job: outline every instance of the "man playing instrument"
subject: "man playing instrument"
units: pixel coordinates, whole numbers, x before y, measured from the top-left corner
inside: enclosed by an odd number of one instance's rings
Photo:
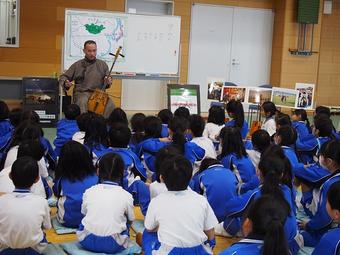
[[[88,106],[88,100],[91,95],[95,89],[101,89],[105,84],[108,89],[112,83],[112,79],[109,75],[109,69],[106,63],[101,60],[96,58],[97,52],[97,46],[95,41],[89,40],[84,43],[84,47],[83,51],[85,55],[84,58],[72,64],[68,70],[62,74],[59,78],[59,85],[63,87],[66,91],[74,84],[73,97],[73,102],[79,106],[82,113],[87,112]],[[104,113],[104,117],[108,117],[114,108],[113,100],[109,100],[106,106]]]

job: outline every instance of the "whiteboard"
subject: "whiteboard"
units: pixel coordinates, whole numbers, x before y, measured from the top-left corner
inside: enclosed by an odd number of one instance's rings
[[[85,40],[94,40],[97,44],[97,58],[104,60],[110,66],[114,58],[108,53],[114,53],[119,46],[123,47],[122,53],[126,57],[118,59],[114,68],[114,72],[146,74],[165,74],[178,75],[180,34],[180,27],[181,19],[177,16],[160,16],[129,14],[102,11],[65,9],[65,30],[63,60],[63,69],[66,70],[76,61],[85,57],[82,51]]]

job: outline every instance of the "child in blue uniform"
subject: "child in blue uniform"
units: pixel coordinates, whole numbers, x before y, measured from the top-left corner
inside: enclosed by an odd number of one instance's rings
[[[284,233],[284,226],[290,211],[289,204],[284,200],[268,195],[264,195],[256,200],[250,207],[245,217],[246,218],[243,224],[243,231],[245,238],[234,244],[227,249],[220,253],[220,255],[286,255],[290,254],[287,244],[287,240]]]
[[[328,192],[327,197],[327,205],[326,203],[327,212],[332,219],[334,223],[338,225],[338,226],[330,230],[325,234],[323,236],[320,241],[315,248],[312,255],[322,255],[329,254],[340,255],[340,229],[339,225],[340,221],[340,182],[338,181],[331,185]]]
[[[179,117],[175,117],[170,121],[169,126],[169,132],[170,136],[172,139],[172,144],[178,147],[182,154],[183,155],[189,160],[192,165],[199,164],[200,161],[204,158],[205,154],[205,150],[199,146],[197,144],[187,140],[185,136],[186,133],[189,127],[189,123],[187,119]],[[198,169],[194,167],[194,175]]]
[[[129,147],[134,153],[138,154],[137,147],[138,144],[143,141],[145,133],[144,125],[144,121],[146,117],[143,113],[137,113],[133,115],[130,120],[131,131],[131,135],[132,135],[130,140]]]
[[[13,128],[12,124],[11,123],[8,118],[9,118],[9,110],[7,104],[3,101],[0,100],[0,148],[4,145],[7,140],[6,141],[6,137],[7,139],[11,136]]]
[[[167,137],[169,136],[168,127],[169,122],[173,117],[173,113],[168,109],[163,109],[156,115],[160,118],[162,122],[162,126],[161,137]]]
[[[108,153],[101,158],[98,165],[98,172],[100,183],[86,190],[83,197],[83,201],[81,211],[84,216],[77,232],[77,236],[80,243],[84,248],[90,251],[100,253],[118,253],[132,246],[129,236],[129,232],[128,228],[134,219],[133,202],[132,196],[121,187],[124,173],[124,163],[122,159],[118,154],[112,153]]]
[[[95,165],[97,161],[100,157],[109,152],[108,143],[108,133],[106,125],[106,122],[103,116],[93,113],[91,113],[88,120],[86,127],[85,135],[84,140],[84,144],[92,156]]]
[[[214,144],[216,152],[217,150],[218,152],[220,142],[219,139],[219,135],[221,130],[225,125],[225,112],[223,108],[219,106],[214,105],[210,107],[209,111],[208,120],[205,126],[204,133],[203,131],[203,136],[207,137],[207,138],[211,139]]]
[[[161,177],[169,191],[160,194],[151,201],[144,223],[146,229],[143,234],[143,249],[145,255],[157,254],[172,255],[185,255],[212,254],[212,249],[215,245],[214,228],[218,222],[206,198],[189,189],[188,185],[192,176],[192,167],[189,161],[181,155],[165,160],[161,166]]]
[[[278,112],[278,111],[274,103],[270,101],[265,101],[261,106],[261,111],[264,118],[265,116],[265,120],[262,124],[261,129],[265,130],[270,134],[268,135],[272,136],[275,134],[276,130],[275,116]]]
[[[45,138],[43,130],[41,128],[41,143],[43,144],[45,151],[45,158],[47,162],[48,166],[49,169],[54,170],[56,165],[57,157],[48,139]],[[40,118],[38,114],[33,110],[24,110],[22,113],[21,118],[21,122],[25,122],[26,121],[39,126],[40,128]]]
[[[131,138],[131,132],[128,126],[121,124],[116,124],[111,130],[109,134],[110,142],[110,146],[109,151],[118,154],[123,160],[125,166],[124,169],[125,169],[122,184],[123,188],[132,194],[134,199],[134,203],[140,205],[143,215],[145,215],[149,204],[150,198],[150,193],[148,188],[144,182],[147,178],[146,170],[140,160],[137,156],[128,146],[129,142]]]
[[[38,181],[39,177],[39,169],[36,160],[26,156],[17,159],[13,164],[10,175],[15,187],[13,192],[0,196],[0,230],[1,234],[0,249],[0,255],[7,255],[19,254],[32,255],[42,254],[47,246],[47,242],[42,228],[51,229],[50,216],[50,210],[47,201],[41,197],[31,193],[30,189],[34,183]]]
[[[74,134],[79,131],[79,130],[76,119],[80,114],[80,109],[78,105],[74,104],[71,104],[66,107],[64,114],[65,114],[65,119],[58,121],[57,126],[57,132],[56,137],[54,141],[55,150],[54,150],[57,156],[59,156],[61,147],[68,141],[71,140]]]
[[[293,173],[295,168],[299,162],[294,149],[294,145],[296,140],[296,132],[294,128],[290,126],[286,125],[279,127],[274,137],[274,140],[276,144],[281,146],[283,149],[286,156],[289,160],[292,166],[293,171]]]
[[[240,217],[245,211],[250,202],[264,195],[269,194],[275,197],[275,199],[284,199],[289,205],[290,211],[284,226],[286,238],[287,238],[291,254],[297,254],[299,248],[303,245],[302,238],[298,231],[296,219],[293,209],[295,202],[293,198],[291,189],[282,182],[282,177],[285,171],[286,165],[285,161],[278,157],[266,156],[261,158],[261,160],[259,164],[260,176],[262,184],[259,188],[248,192],[227,202],[227,206],[226,213],[227,217],[224,223],[227,232],[234,235],[239,231],[240,227]]]
[[[305,206],[311,212],[310,216],[310,221],[306,222],[301,222],[300,225],[301,229],[303,229],[302,233],[304,240],[305,246],[315,246],[319,241],[323,234],[332,227],[332,218],[328,215],[326,207],[327,201],[327,194],[329,189],[332,184],[340,181],[340,140],[334,140],[324,145],[325,149],[322,153],[320,157],[320,164],[329,171],[330,175],[328,176],[326,181],[324,181],[320,188],[306,193],[313,198],[309,199],[307,198],[305,193],[304,195],[306,203]]]
[[[322,182],[323,179],[329,175],[329,172],[319,164],[317,157],[318,157],[321,151],[322,146],[327,142],[335,138],[332,133],[332,123],[330,119],[325,115],[319,114],[314,117],[314,121],[313,134],[317,137],[315,141],[316,141],[314,153],[315,153],[314,158],[315,163],[310,165],[305,166],[304,164],[299,164],[294,170],[295,175],[303,183],[308,185],[311,187]],[[319,186],[321,185],[316,185]]]
[[[53,191],[58,200],[57,205],[58,210],[57,213],[57,218],[61,224],[71,228],[78,228],[83,216],[81,212],[81,207],[84,191],[97,184],[98,180],[89,152],[83,145],[75,141],[69,141],[62,147],[56,171],[56,177],[54,182]]]
[[[225,168],[217,159],[207,158],[202,161],[199,172],[194,176],[192,181],[190,185],[193,190],[202,195],[206,197],[216,216],[219,222],[223,222],[225,218],[226,202],[233,198],[237,196],[237,181],[235,176],[230,169]]]
[[[155,181],[154,173],[155,171],[154,165],[155,155],[161,148],[165,147],[168,143],[160,140],[162,126],[161,120],[154,116],[147,116],[144,121],[145,135],[144,139],[137,147],[138,153],[137,155],[141,158],[143,157],[145,164],[148,169],[148,177]]]
[[[315,113],[316,115],[321,114],[326,115],[330,120],[331,116],[331,112],[329,107],[323,106],[318,106],[317,108],[316,106]],[[332,127],[333,131],[332,132],[334,136],[338,139],[340,139],[340,132],[337,132],[335,127],[334,126],[333,124]]]
[[[242,139],[245,139],[248,133],[248,124],[245,120],[244,117],[244,113],[243,106],[241,102],[233,99],[228,102],[226,106],[226,110],[228,114],[232,119],[225,124],[228,128],[228,126],[235,127],[239,128],[239,129],[241,133]]]
[[[291,117],[292,119],[292,126],[296,129],[298,138],[301,139],[303,139],[310,134],[312,130],[311,129],[307,114],[306,110],[302,109],[295,109]]]
[[[259,186],[259,181],[256,175],[255,168],[248,156],[245,149],[239,129],[234,127],[225,127],[220,131],[220,136],[222,147],[222,152],[220,156],[221,162],[225,168],[232,170],[236,176],[238,181],[238,194],[241,194],[247,191],[255,188]]]

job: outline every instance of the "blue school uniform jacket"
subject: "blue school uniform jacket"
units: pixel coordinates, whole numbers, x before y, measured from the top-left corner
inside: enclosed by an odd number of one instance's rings
[[[9,133],[11,133],[13,129],[13,127],[9,120],[7,119],[0,121],[0,137],[2,137],[8,134]]]
[[[309,130],[306,125],[305,122],[301,121],[294,121],[293,120],[292,125],[295,129],[299,138],[302,139],[309,135],[310,134]]]
[[[188,159],[193,165],[196,161],[200,161],[204,158],[205,154],[205,150],[196,144],[192,142],[186,142],[184,146],[184,155],[186,159]]]
[[[236,243],[232,245],[228,248],[220,253],[218,254],[221,255],[260,255],[262,254],[263,240],[254,239],[246,238],[247,239],[243,239]]]
[[[72,136],[77,132],[80,130],[79,129],[76,120],[73,120],[63,119],[57,122],[57,133],[56,137],[54,141],[55,151],[56,155],[59,156],[61,148],[67,141],[72,140]]]
[[[237,181],[235,176],[230,169],[223,167],[223,165],[212,165],[207,169],[202,172],[195,175],[192,180],[191,188],[198,193],[206,197],[216,216],[219,222],[223,222],[225,218],[226,202],[227,201],[237,196],[237,191],[236,193],[237,185]]]
[[[225,168],[230,169],[234,172],[238,181],[238,193],[241,194],[249,190],[256,189],[259,185],[259,180],[257,176],[256,175],[256,171],[254,166],[248,156],[244,156],[240,158],[237,157],[235,153],[231,153],[231,154],[224,156],[221,160],[221,162]]]
[[[297,223],[295,215],[293,209],[295,206],[295,202],[293,199],[292,191],[289,187],[285,185],[281,185],[281,189],[283,193],[285,199],[288,203],[290,205],[291,211],[289,215],[286,220],[284,228],[286,237],[290,248],[293,254],[297,253],[298,247],[297,242],[295,238],[297,237],[298,233]],[[226,217],[230,219],[231,218],[239,217],[243,214],[250,203],[254,199],[256,199],[262,196],[261,188],[260,187],[232,199],[227,202]]]
[[[245,121],[244,120],[243,125],[240,131],[241,133],[242,138],[245,139],[247,135],[249,130],[248,131],[249,127],[247,121]],[[229,120],[231,121],[226,122],[225,126],[228,127],[228,126],[235,127],[235,120]]]
[[[314,216],[312,216],[310,220],[306,225],[306,231],[309,232],[314,232],[323,234],[323,233],[329,229],[332,222],[332,220],[328,214],[326,208],[327,198],[327,194],[330,187],[330,186],[336,182],[340,182],[340,172],[339,170],[332,174],[332,175],[328,180],[324,182],[320,188],[319,199],[318,203],[317,204],[317,210]]]
[[[146,170],[143,164],[142,164],[140,160],[135,153],[128,148],[114,148],[110,147],[109,152],[113,152],[119,154],[122,158],[124,162],[125,166],[124,179],[123,187],[126,188],[131,185],[131,184],[138,175],[142,178],[140,179],[146,180],[147,176]]]
[[[99,183],[97,175],[91,175],[86,177],[83,181],[76,180],[78,181],[73,182],[65,178],[61,178],[54,181],[53,191],[56,197],[58,197],[57,208],[58,206],[58,217],[62,224],[68,227],[74,228],[78,228],[83,216],[81,212],[81,206],[84,192],[89,188]]]
[[[164,138],[169,136],[168,125],[166,124],[162,124],[161,137]]]
[[[307,167],[302,163],[299,163],[293,170],[294,175],[301,181],[309,185],[316,187],[320,187],[321,185],[331,174],[328,170],[322,167],[319,163],[315,163]]]
[[[292,168],[292,171],[299,163],[297,156],[293,148],[286,146],[282,146],[282,148],[286,157],[287,157],[291,164]]]
[[[96,155],[95,156],[99,159],[100,158],[104,155],[110,152],[111,152],[110,148],[102,144],[97,144],[91,147],[89,145],[85,144],[86,148],[88,149],[92,156],[92,153]]]
[[[313,255],[340,255],[340,227],[332,229],[330,231],[323,235],[323,236],[318,244],[315,248],[312,254]]]
[[[137,155],[140,157],[144,156],[144,160],[146,165],[150,171],[155,172],[155,165],[154,167],[155,157],[156,153],[162,148],[171,143],[162,142],[157,138],[148,138],[140,143],[137,147],[138,153]]]

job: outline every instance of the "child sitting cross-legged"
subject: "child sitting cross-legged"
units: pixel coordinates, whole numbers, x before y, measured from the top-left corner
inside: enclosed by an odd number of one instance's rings
[[[218,223],[215,215],[206,198],[189,189],[188,186],[192,176],[192,166],[189,161],[180,155],[165,160],[161,166],[161,173],[160,177],[164,182],[168,190],[160,194],[151,200],[147,214],[144,222],[146,229],[143,234],[143,247],[145,255],[156,254],[193,255],[198,254],[212,254],[212,249],[215,245],[214,228]]]
[[[49,207],[46,199],[32,193],[30,190],[33,184],[39,181],[39,169],[37,161],[30,157],[25,156],[17,159],[12,166],[10,176],[14,184],[15,188],[13,192],[0,196],[0,227],[1,231],[0,242],[0,255],[7,255],[18,254],[33,255],[42,254],[46,247],[47,243],[42,228],[43,227],[47,229],[51,228]]]
[[[94,252],[103,253],[118,253],[133,245],[129,239],[128,226],[134,220],[133,203],[132,195],[123,189],[122,184],[124,172],[124,162],[118,154],[114,153],[108,153],[103,156],[99,162],[97,171],[99,176],[100,183],[86,190],[84,194],[81,212],[84,216],[77,232],[77,236],[82,246],[86,249]]]

